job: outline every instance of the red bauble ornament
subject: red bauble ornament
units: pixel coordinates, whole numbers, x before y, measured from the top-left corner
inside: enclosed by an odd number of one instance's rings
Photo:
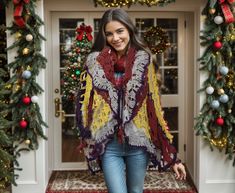
[[[220,117],[216,119],[216,124],[220,126],[224,125],[224,119]]]
[[[26,122],[23,118],[19,123],[19,126],[24,129],[25,128],[26,128],[28,124],[27,121]]]
[[[30,104],[31,100],[31,98],[27,96],[26,96],[22,98],[22,102],[26,105]]]
[[[213,43],[214,48],[216,49],[220,49],[222,46],[222,42],[218,41],[217,41]]]

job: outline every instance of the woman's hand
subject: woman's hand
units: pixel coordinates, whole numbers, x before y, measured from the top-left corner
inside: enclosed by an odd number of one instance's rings
[[[175,163],[172,167],[175,173],[176,177],[176,179],[185,180],[186,178],[186,173],[184,165],[181,163]]]

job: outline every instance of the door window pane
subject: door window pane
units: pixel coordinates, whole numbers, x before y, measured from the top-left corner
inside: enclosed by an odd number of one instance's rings
[[[66,116],[65,121],[62,125],[62,162],[80,162],[85,161],[84,155],[83,154],[78,152],[77,149],[78,143],[79,145],[79,140],[75,134],[74,135],[75,119],[74,117],[67,117]]]
[[[178,69],[174,68],[176,69],[160,69],[161,88],[161,94],[177,94],[178,92]]]
[[[100,21],[101,19],[100,18],[96,18],[95,20],[94,18],[94,39],[95,39],[98,33],[100,25]]]
[[[166,120],[168,124],[168,126],[171,132],[172,131],[178,131],[178,107],[169,107],[167,108],[163,108],[164,113],[164,117]]]
[[[83,21],[84,23],[84,19],[60,19],[59,22],[60,43],[60,62],[61,60],[60,66],[63,67],[67,65],[68,65],[69,59],[70,50],[71,50],[73,42],[75,39],[75,33],[76,27],[80,25]]]
[[[62,155],[62,162],[77,162],[84,161],[84,155],[76,151],[76,149],[79,143],[79,140],[76,134],[74,129],[76,125],[75,118],[75,102],[74,98],[70,98],[60,93],[62,102],[61,103],[61,109],[65,112],[64,116],[65,120],[62,124],[62,149],[61,147]],[[59,40],[60,46],[60,92],[63,88],[70,91],[64,93],[70,94],[71,90],[71,97],[75,97],[74,96],[75,91],[68,89],[70,88],[64,88],[67,86],[64,84],[65,74],[69,79],[69,76],[66,72],[66,68],[77,62],[72,59],[77,57],[72,55],[71,49],[73,49],[73,44],[75,39],[77,26],[80,26],[84,21],[84,19],[80,19],[59,19],[59,32],[60,36]],[[74,82],[71,80],[72,84]]]

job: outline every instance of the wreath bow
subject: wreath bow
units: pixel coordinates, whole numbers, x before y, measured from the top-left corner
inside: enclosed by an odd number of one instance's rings
[[[88,40],[88,41],[92,41],[93,38],[91,32],[92,32],[92,28],[89,26],[82,25],[76,30],[78,34],[76,38],[79,42],[80,41],[83,39],[84,34],[85,34]]]
[[[23,8],[24,8],[23,5],[25,4],[29,4],[30,2],[30,0],[13,0],[14,6],[15,4],[14,17],[14,21],[16,25],[20,27],[24,27],[25,26],[25,22],[22,16]]]
[[[221,5],[221,8],[225,18],[226,23],[231,23],[235,21],[235,19],[233,14],[230,8],[230,4],[234,3],[235,1],[235,0],[219,0],[219,4]]]

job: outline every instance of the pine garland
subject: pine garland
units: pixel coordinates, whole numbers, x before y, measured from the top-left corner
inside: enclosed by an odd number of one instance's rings
[[[203,82],[203,86],[199,91],[205,93],[206,97],[205,101],[196,120],[195,130],[197,135],[201,135],[210,146],[212,151],[216,146],[220,151],[224,150],[229,159],[234,159],[233,165],[235,165],[234,153],[235,151],[235,87],[235,79],[235,37],[234,18],[233,14],[234,8],[234,0],[226,1],[209,0],[202,13],[205,18],[204,29],[201,36],[201,45],[205,47],[205,51],[199,60],[201,64],[200,70],[206,73],[208,78]],[[225,14],[225,6],[228,11],[231,14]]]
[[[38,96],[44,91],[36,81],[36,79],[42,69],[46,67],[47,60],[41,53],[41,42],[46,39],[39,32],[40,27],[44,24],[40,17],[35,13],[36,1],[38,0],[12,0],[14,7],[14,20],[11,26],[7,28],[11,34],[15,36],[15,41],[11,46],[7,48],[8,51],[14,49],[17,54],[14,60],[6,65],[6,68],[10,70],[12,74],[8,81],[1,85],[0,96],[2,98],[8,94],[9,102],[1,106],[0,111],[0,115],[11,115],[5,119],[1,116],[0,141],[3,147],[0,151],[0,166],[10,169],[4,172],[1,171],[0,179],[8,179],[11,183],[15,184],[15,179],[17,176],[13,172],[18,168],[14,168],[13,164],[18,167],[17,159],[21,151],[27,150],[28,151],[37,149],[39,144],[39,137],[46,139],[43,128],[48,126],[43,120],[38,102]],[[0,6],[7,6],[10,1],[1,1]],[[10,128],[14,128],[8,132]]]

